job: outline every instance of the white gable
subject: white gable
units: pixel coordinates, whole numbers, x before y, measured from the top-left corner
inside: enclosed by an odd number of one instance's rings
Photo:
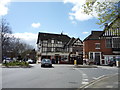
[[[82,43],[79,39],[72,44],[74,45],[82,45]]]

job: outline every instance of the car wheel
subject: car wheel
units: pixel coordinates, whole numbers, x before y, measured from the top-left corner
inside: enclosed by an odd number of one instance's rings
[[[40,66],[43,67],[43,65]]]
[[[52,65],[49,66],[52,67]]]

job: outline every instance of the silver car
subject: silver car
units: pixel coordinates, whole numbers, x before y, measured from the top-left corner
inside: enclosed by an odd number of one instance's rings
[[[52,67],[52,63],[50,59],[42,59],[41,63],[41,67]]]

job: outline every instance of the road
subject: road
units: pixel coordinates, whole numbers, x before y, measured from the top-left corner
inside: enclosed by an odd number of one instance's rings
[[[2,68],[2,88],[79,88],[84,85],[87,84],[93,80],[97,79],[105,75],[110,75],[118,73],[118,68],[114,67],[99,66],[98,68],[75,68],[71,65],[52,65],[55,67],[51,68],[41,68],[39,63],[35,65],[34,64],[32,68]]]

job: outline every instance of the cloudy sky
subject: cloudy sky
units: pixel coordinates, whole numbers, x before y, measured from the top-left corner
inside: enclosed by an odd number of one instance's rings
[[[65,34],[69,35],[71,37],[78,37],[82,40],[91,33],[92,30],[103,30],[103,29],[98,27],[101,27],[95,23],[99,20],[96,19],[97,16],[95,12],[94,15],[95,16],[87,15],[82,12],[83,10],[81,6],[85,3],[85,0],[34,0],[34,3],[33,0],[0,0],[0,17],[4,17],[9,22],[12,29],[14,35],[26,41],[26,43],[36,46],[37,36],[38,38],[38,32],[55,33],[59,34],[62,32]]]

